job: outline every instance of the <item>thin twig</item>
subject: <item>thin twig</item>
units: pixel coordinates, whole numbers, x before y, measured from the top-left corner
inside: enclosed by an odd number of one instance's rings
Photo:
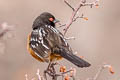
[[[59,73],[61,74],[56,74],[56,76],[63,76],[63,75],[68,73],[74,70],[71,70],[73,69],[69,70],[65,72]]]
[[[77,17],[73,19],[73,23],[74,22],[79,18],[84,18],[83,15],[83,13],[81,16],[77,16]]]
[[[104,69],[103,65],[102,67],[100,67],[98,71],[94,77],[93,76],[93,80],[97,80],[97,79],[100,75],[103,69]]]
[[[64,37],[67,31],[71,25],[75,16],[82,5],[81,4],[81,0],[77,8],[75,8],[70,19],[68,24],[66,24],[66,28],[63,30],[65,30],[64,33]]]
[[[75,37],[65,37],[66,40],[75,40]]]
[[[28,76],[29,75],[25,74],[25,80],[28,80]]]
[[[71,16],[68,22],[65,26],[64,31],[64,37],[67,31],[71,25],[72,23],[76,21],[76,19],[81,18],[83,18],[83,16],[79,17],[79,16],[75,18],[76,15],[79,10],[82,6],[90,6],[92,9],[92,6],[97,4],[99,0],[95,0],[94,2],[90,3],[86,3],[86,0],[84,0],[80,1],[77,7],[75,8],[74,8],[65,0],[63,1],[71,8],[72,8],[73,11]]]
[[[65,0],[64,1],[74,12],[75,9]]]
[[[38,80],[41,80],[40,72],[38,68],[37,71],[36,75],[38,76]]]
[[[66,26],[66,24],[62,24],[64,25],[60,24],[59,28],[65,26]]]

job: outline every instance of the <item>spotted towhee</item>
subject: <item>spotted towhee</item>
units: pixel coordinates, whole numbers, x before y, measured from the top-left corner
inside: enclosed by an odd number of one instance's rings
[[[33,23],[32,29],[33,29],[31,33],[30,33],[28,37],[28,41],[27,46],[28,50],[32,56],[41,62],[50,62],[64,58],[71,62],[77,66],[82,68],[83,67],[89,67],[90,65],[89,63],[73,54],[73,52],[71,48],[65,39],[62,33],[56,29],[55,23],[57,23],[57,21],[53,15],[47,12],[42,13],[40,16],[37,17]]]

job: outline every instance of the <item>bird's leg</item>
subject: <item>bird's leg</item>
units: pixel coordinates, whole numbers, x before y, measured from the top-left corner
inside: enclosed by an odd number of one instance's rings
[[[44,70],[44,76],[45,80],[47,80],[47,74],[50,75],[50,71],[49,73],[50,70],[51,62],[50,62],[46,70]]]
[[[52,77],[52,80],[57,80],[56,72],[54,66],[58,63],[54,63],[50,62],[47,68],[44,72],[44,76],[46,80],[47,80],[47,75],[45,74],[47,74]]]
[[[52,76],[52,80],[57,80],[56,72],[54,67],[56,64],[57,63],[52,63],[51,66],[51,70],[53,75]]]
[[[49,70],[52,64],[52,62],[50,62],[47,68],[47,70]]]

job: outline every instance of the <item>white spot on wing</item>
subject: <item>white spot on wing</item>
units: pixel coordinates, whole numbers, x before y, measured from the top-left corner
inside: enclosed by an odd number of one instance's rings
[[[35,52],[36,55],[42,59],[43,59],[39,54]]]
[[[49,28],[56,33],[60,33],[59,32],[57,29],[50,25],[46,25],[44,26]]]
[[[41,28],[40,27],[39,34],[42,39],[42,37]]]
[[[67,41],[65,39],[61,34],[60,37],[62,37],[63,41],[64,41],[66,46],[68,45]]]
[[[38,43],[42,43],[39,41],[38,39]]]
[[[42,45],[43,46],[47,49],[49,49],[43,42],[43,40],[41,41]]]
[[[38,41],[36,37],[35,41]]]
[[[36,48],[36,46],[31,44],[32,49],[33,48]]]
[[[44,29],[40,30],[43,32],[42,35],[45,36],[46,32],[45,33]]]
[[[51,28],[55,33],[59,33],[59,32],[56,28],[52,27]]]
[[[52,26],[48,25],[49,28],[52,28],[50,27]]]
[[[64,38],[63,37],[63,42],[64,40],[66,47],[68,44]]]
[[[36,46],[38,46],[38,43],[36,43]]]
[[[33,41],[36,41],[34,40],[36,39],[32,38]]]
[[[33,41],[33,39],[32,37],[30,41]]]
[[[43,51],[47,54],[49,53],[47,51]]]

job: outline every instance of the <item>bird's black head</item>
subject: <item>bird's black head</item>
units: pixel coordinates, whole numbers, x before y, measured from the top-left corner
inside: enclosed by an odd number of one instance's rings
[[[46,25],[50,25],[54,27],[55,27],[55,23],[58,22],[52,14],[47,12],[42,13],[40,16],[37,17],[33,23],[33,27],[31,28],[35,29],[42,26]]]

